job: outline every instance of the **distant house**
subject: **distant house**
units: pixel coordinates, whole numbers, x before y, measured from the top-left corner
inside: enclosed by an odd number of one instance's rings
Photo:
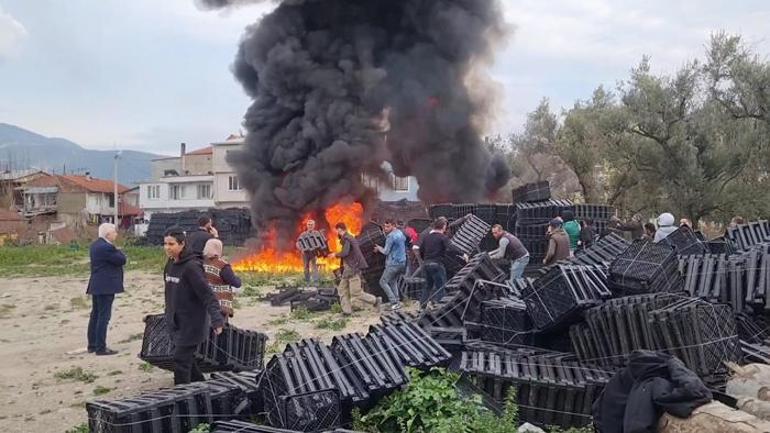
[[[21,170],[8,170],[0,173],[0,199],[5,200],[0,204],[0,208],[20,210],[23,204],[23,200],[21,188],[28,183],[40,177],[49,176],[45,171],[38,169],[33,168]]]
[[[0,246],[4,245],[7,242],[16,240],[21,232],[26,228],[26,224],[18,212],[11,210],[0,209]]]
[[[375,191],[379,200],[387,202],[394,202],[404,200],[416,202],[419,201],[417,194],[419,186],[416,178],[412,176],[404,177],[396,176],[393,172],[392,166],[389,162],[385,162],[380,166],[386,174],[386,179],[379,178],[362,173],[362,180],[365,186]]]
[[[110,180],[99,179],[86,175],[50,175],[30,181],[21,189],[23,197],[22,215],[26,217],[34,217],[38,215],[55,214],[59,221],[69,224],[75,224],[79,222],[85,222],[96,224],[103,222],[113,222],[115,210],[114,182]],[[131,190],[123,185],[118,185],[119,216],[123,225],[130,225],[134,218],[142,214],[141,209],[127,202],[121,203],[124,199],[124,195]]]
[[[213,166],[215,195],[215,203],[218,208],[249,208],[249,197],[234,167],[228,162],[228,158],[234,152],[242,150],[246,139],[241,135],[231,135],[224,141],[211,144],[214,150]]]
[[[144,212],[144,216],[149,219],[153,213],[160,212],[165,213],[192,210],[205,210],[214,206],[214,180],[212,162],[214,150],[212,146],[207,147],[190,152],[186,152],[186,146],[183,142],[180,147],[180,156],[154,159],[151,163],[153,179],[149,181],[139,183],[138,198],[140,207]]]

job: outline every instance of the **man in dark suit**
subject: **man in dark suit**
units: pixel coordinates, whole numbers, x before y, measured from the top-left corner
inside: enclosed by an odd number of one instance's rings
[[[88,352],[98,355],[112,355],[117,352],[106,347],[106,334],[111,315],[112,306],[115,295],[124,291],[123,282],[123,267],[126,262],[126,257],[123,252],[116,248],[114,244],[118,234],[114,224],[106,223],[99,226],[99,238],[90,245],[90,263],[91,273],[86,293],[92,295],[92,308],[88,328]]]

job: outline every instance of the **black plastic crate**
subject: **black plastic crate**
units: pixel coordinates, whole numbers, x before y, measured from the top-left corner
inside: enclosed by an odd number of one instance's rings
[[[548,181],[542,181],[540,182],[529,183],[512,190],[512,202],[515,203],[528,202],[545,201],[550,199],[551,197],[550,185]]]

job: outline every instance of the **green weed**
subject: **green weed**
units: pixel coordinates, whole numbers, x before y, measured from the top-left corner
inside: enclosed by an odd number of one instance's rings
[[[114,388],[110,388],[99,385],[95,388],[94,387],[93,394],[96,396],[100,396],[108,393],[115,389]]]
[[[94,374],[89,372],[85,372],[81,367],[74,367],[67,370],[56,372],[54,375],[54,377],[60,380],[71,380],[78,381],[86,383],[92,383],[99,377]]]

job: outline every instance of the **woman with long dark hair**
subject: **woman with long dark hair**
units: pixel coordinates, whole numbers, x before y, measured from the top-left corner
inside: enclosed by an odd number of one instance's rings
[[[174,358],[174,381],[176,385],[205,380],[194,359],[194,353],[198,345],[209,337],[209,329],[213,328],[215,334],[221,334],[224,323],[219,304],[207,281],[201,261],[186,245],[186,233],[180,228],[171,228],[164,234],[164,248],[169,260],[164,270],[165,292],[165,316],[175,345]]]

